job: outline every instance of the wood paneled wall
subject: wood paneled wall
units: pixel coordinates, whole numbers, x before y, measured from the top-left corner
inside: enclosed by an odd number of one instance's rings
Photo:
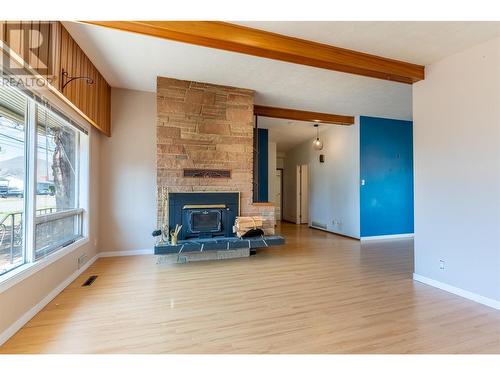
[[[110,97],[111,93],[110,86],[64,27],[61,25],[61,31],[60,64],[61,70],[60,89],[63,94],[97,124],[98,129],[110,136]],[[67,72],[70,77],[88,77],[92,79],[93,83],[89,85],[85,79],[81,79],[70,82],[63,90],[62,87],[67,80],[62,74],[63,71]]]
[[[59,64],[60,60],[59,56],[60,50],[60,30],[62,26],[59,22],[54,21],[50,22],[44,21],[22,21],[12,22],[0,21],[0,39],[6,43],[10,48],[32,67],[44,77],[53,77],[54,83],[59,81],[60,66]],[[24,45],[32,47],[41,45],[37,51],[28,52]],[[41,43],[42,35],[48,35],[48,43]],[[27,32],[32,30],[40,32]],[[28,40],[24,40],[27,36]]]
[[[111,90],[110,86],[60,22],[25,21],[9,22],[1,21],[0,26],[0,38],[15,52],[40,74],[48,78],[52,85],[57,89],[91,120],[92,125],[105,134],[111,136],[110,110],[111,100]],[[85,79],[79,79],[71,82],[63,89],[63,85],[68,79],[62,75],[63,70],[71,77],[88,77],[92,79],[93,83],[89,85]],[[41,49],[28,51],[25,46],[38,46],[40,35],[48,36],[48,43],[41,44]],[[22,31],[34,30],[39,32],[24,32]],[[48,69],[43,62],[47,61]],[[31,39],[26,41],[26,37]]]

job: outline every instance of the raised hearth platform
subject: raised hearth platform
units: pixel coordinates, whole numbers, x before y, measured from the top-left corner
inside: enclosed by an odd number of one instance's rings
[[[227,237],[206,239],[186,240],[179,241],[177,245],[164,244],[155,246],[154,250],[154,254],[159,255],[189,253],[198,253],[212,251],[227,251],[245,249],[256,249],[279,245],[283,245],[285,241],[284,237],[277,235],[272,235],[266,236],[245,239],[241,239],[236,237]]]

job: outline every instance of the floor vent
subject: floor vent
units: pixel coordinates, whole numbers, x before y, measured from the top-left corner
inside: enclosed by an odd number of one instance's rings
[[[321,229],[327,230],[327,225],[325,224],[314,221],[312,221],[311,226],[314,227]]]
[[[83,286],[89,286],[97,279],[97,275],[92,275],[94,276],[90,276],[82,285]]]

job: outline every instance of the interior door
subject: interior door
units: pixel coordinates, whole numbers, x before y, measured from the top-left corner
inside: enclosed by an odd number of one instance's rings
[[[309,181],[308,165],[304,163],[301,167],[301,181],[300,188],[301,196],[300,203],[301,201],[300,208],[300,223],[302,224],[309,223],[309,185]]]
[[[279,221],[283,217],[281,216],[282,204],[282,170],[278,169],[276,170],[275,181],[275,185],[274,183],[275,189],[274,195],[275,213],[275,220]]]
[[[308,193],[309,195],[308,188],[309,181],[308,176],[308,164],[303,164],[301,165],[297,165],[297,195],[296,199],[297,203],[296,223],[299,224],[309,223],[309,211],[308,207],[309,201]]]

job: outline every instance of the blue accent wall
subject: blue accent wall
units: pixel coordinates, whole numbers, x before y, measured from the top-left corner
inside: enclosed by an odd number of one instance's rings
[[[360,116],[360,178],[366,182],[360,185],[360,201],[361,237],[413,233],[414,229],[413,173],[413,142],[412,121],[406,121]]]
[[[258,202],[268,202],[268,142],[268,129],[260,129],[259,127],[258,132],[258,192]]]

